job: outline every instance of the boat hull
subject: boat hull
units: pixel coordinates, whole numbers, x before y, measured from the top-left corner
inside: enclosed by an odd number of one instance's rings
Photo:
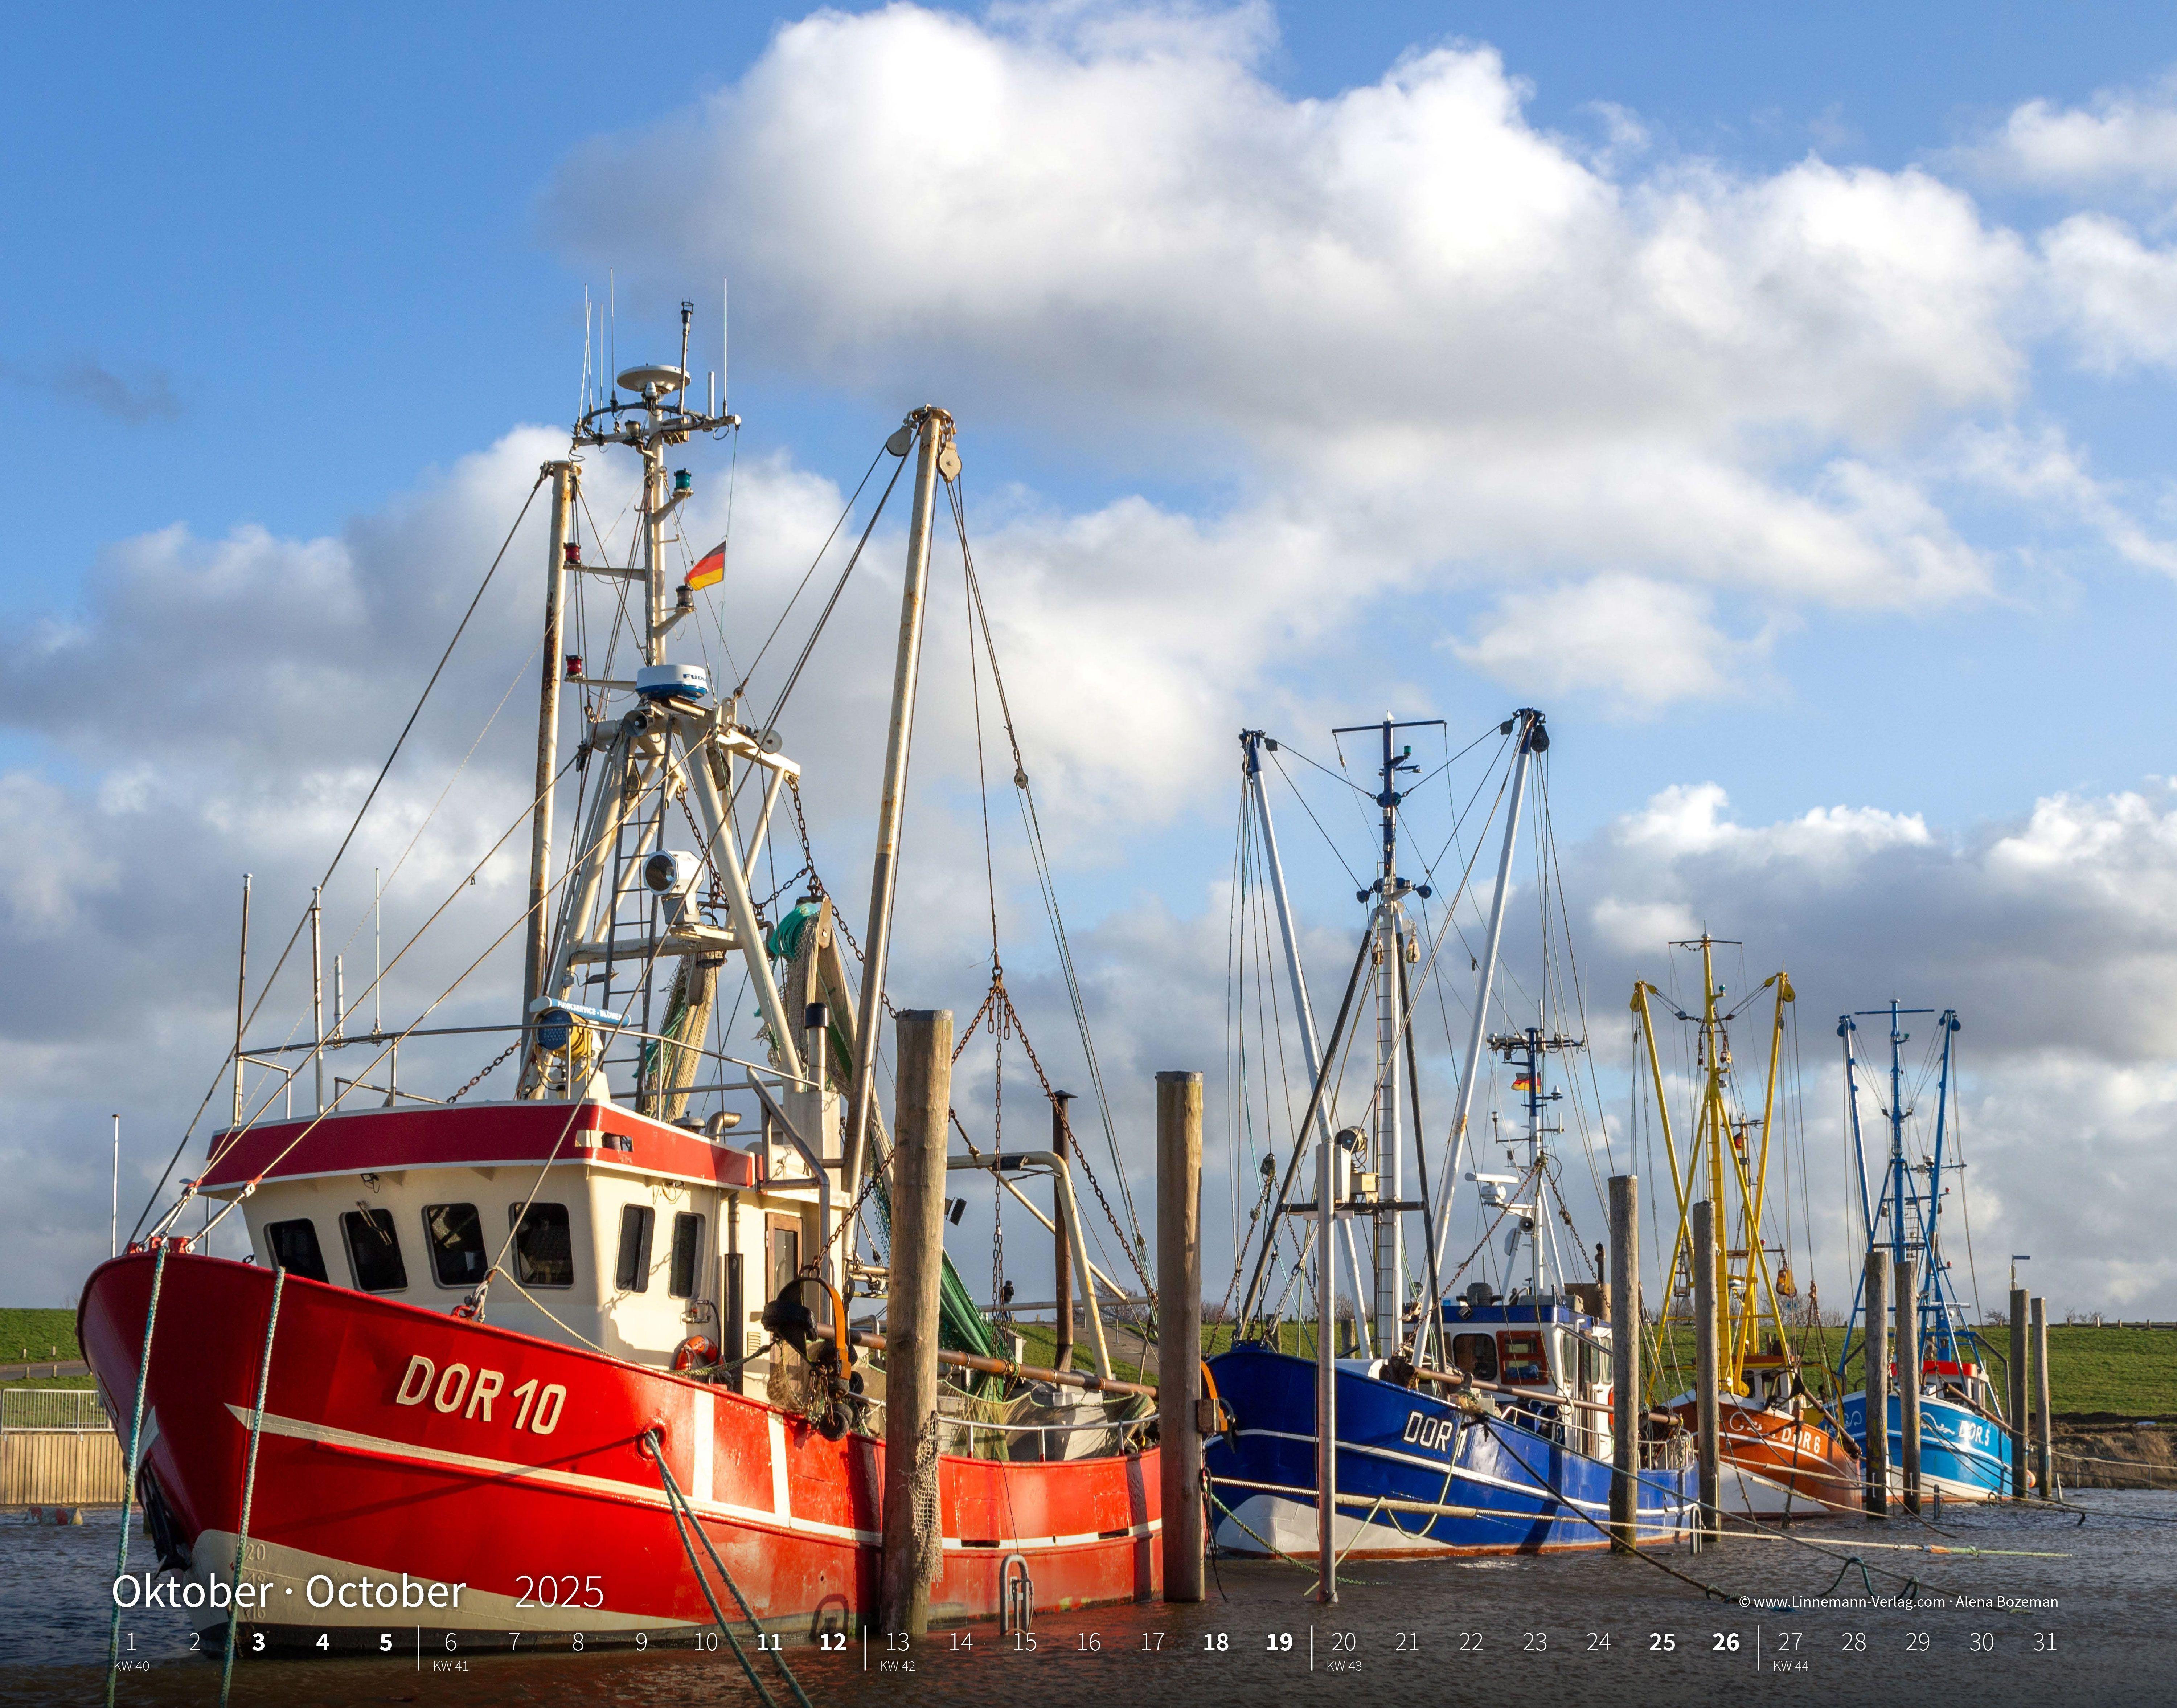
[[[1719,1454],[1725,1468],[1741,1473],[1719,1492],[1721,1509],[1767,1521],[1858,1510],[1861,1476],[1853,1454],[1829,1431],[1771,1410],[1726,1400],[1718,1411]],[[1697,1428],[1697,1407],[1686,1402],[1673,1407],[1674,1414],[1689,1431]]]
[[[246,1580],[264,1588],[243,1623],[278,1640],[405,1645],[439,1631],[582,1634],[585,1643],[700,1626],[712,1620],[645,1434],[662,1438],[663,1460],[759,1621],[768,1628],[808,1632],[856,1629],[874,1614],[880,1557],[884,1447],[865,1434],[830,1441],[805,1419],[713,1386],[590,1351],[291,1276],[282,1293],[251,1502]],[[161,1508],[205,1626],[224,1623],[210,1587],[232,1574],[254,1397],[273,1287],[268,1270],[174,1251],[167,1258],[150,1353],[139,1486]],[[1153,1452],[1047,1464],[941,1458],[941,1566],[930,1597],[935,1620],[996,1617],[1004,1561],[1024,1558],[1039,1608],[1148,1599],[1159,1591],[1157,1460]],[[125,1434],[134,1395],[155,1258],[139,1252],[103,1264],[86,1284],[79,1323],[86,1356]]]
[[[1923,1492],[1940,1490],[1945,1500],[1984,1501],[2008,1498],[2010,1471],[2006,1439],[2000,1427],[1978,1414],[1951,1402],[1924,1396],[1921,1400],[1921,1478]],[[1902,1431],[1901,1398],[1893,1392],[1888,1397],[1889,1482],[1893,1493],[1901,1492]],[[1843,1396],[1840,1407],[1847,1432],[1864,1450],[1867,1424],[1867,1399],[1864,1390]]]
[[[1612,1466],[1506,1419],[1476,1418],[1433,1396],[1342,1367],[1337,1373],[1337,1547],[1371,1558],[1546,1552],[1605,1547]],[[1205,1458],[1216,1499],[1214,1536],[1219,1547],[1240,1553],[1312,1553],[1317,1546],[1314,1363],[1269,1350],[1244,1346],[1208,1361],[1232,1427],[1209,1443]],[[1642,1540],[1664,1542],[1684,1534],[1696,1501],[1695,1474],[1687,1466],[1641,1471],[1639,1526]],[[1386,1511],[1373,1506],[1381,1498],[1478,1509],[1475,1517]]]

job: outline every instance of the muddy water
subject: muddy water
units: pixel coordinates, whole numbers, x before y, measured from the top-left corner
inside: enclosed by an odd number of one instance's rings
[[[2111,1492],[2082,1495],[2096,1515],[1949,1510],[1940,1531],[1844,1520],[1796,1532],[1808,1544],[1732,1540],[1695,1558],[1679,1547],[1655,1557],[1713,1594],[1644,1562],[1599,1557],[1361,1565],[1346,1574],[1334,1607],[1312,1600],[1309,1574],[1285,1563],[1220,1562],[1204,1606],[1112,1608],[1039,1619],[1031,1646],[986,1628],[936,1633],[906,1653],[874,1640],[833,1654],[789,1644],[783,1656],[817,1708],[955,1703],[1041,1708],[1280,1708],[1299,1703],[1700,1704],[1773,1700],[1901,1708],[2057,1704],[2067,1708],[2177,1701],[2177,1494]],[[401,1651],[382,1661],[240,1659],[233,1700],[263,1705],[757,1703],[727,1645],[603,1652],[465,1640],[461,1650],[416,1649],[412,1632],[395,1633]],[[101,1700],[117,1528],[112,1519],[71,1530],[0,1525],[0,1704],[78,1703]],[[177,1615],[126,1615],[123,1704],[202,1704],[218,1700],[218,1656],[191,1654],[192,1635]],[[2024,1552],[1927,1554],[1852,1547],[1873,1540]],[[792,1700],[767,1657],[753,1657],[775,1700]]]

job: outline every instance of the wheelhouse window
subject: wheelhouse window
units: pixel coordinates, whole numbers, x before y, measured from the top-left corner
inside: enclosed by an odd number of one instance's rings
[[[1451,1344],[1454,1367],[1476,1380],[1494,1383],[1498,1378],[1498,1363],[1494,1335],[1488,1334],[1477,1333],[1455,1334]]]
[[[326,1283],[330,1280],[313,1220],[306,1218],[270,1224],[265,1231],[273,1266],[311,1280]]]
[[[674,1216],[668,1293],[674,1298],[688,1298],[694,1294],[702,1241],[704,1218],[699,1214],[683,1213]]]
[[[382,1209],[348,1211],[341,1217],[343,1236],[357,1288],[374,1293],[404,1291],[408,1284],[391,1213]]]
[[[798,1218],[773,1214],[767,1218],[767,1298],[777,1298],[799,1274],[801,1226]]]
[[[1502,1366],[1505,1383],[1514,1385],[1541,1385],[1550,1380],[1541,1333],[1534,1330],[1502,1333]]]
[[[469,1286],[482,1280],[488,1264],[478,1212],[472,1203],[425,1206],[422,1214],[436,1282],[442,1287]]]
[[[622,1291],[647,1292],[649,1285],[654,1212],[647,1206],[629,1204],[623,1208],[615,1271],[615,1285]]]
[[[564,1203],[532,1203],[523,1214],[521,1205],[510,1206],[510,1220],[519,1215],[514,1238],[516,1280],[525,1286],[571,1287],[575,1280],[569,1212]]]

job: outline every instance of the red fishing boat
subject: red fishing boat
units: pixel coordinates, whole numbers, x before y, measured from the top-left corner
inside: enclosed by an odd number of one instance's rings
[[[502,1026],[361,1028],[338,979],[327,1025],[313,897],[308,1040],[233,1051],[232,1119],[150,1233],[89,1278],[79,1313],[82,1345],[125,1442],[158,1558],[135,1562],[123,1601],[153,1597],[270,1644],[386,1651],[490,1642],[716,1641],[715,1618],[841,1641],[875,1615],[885,1487],[882,1262],[887,1146],[875,1061],[936,490],[959,471],[950,417],[917,410],[887,445],[912,467],[914,509],[865,954],[853,969],[821,886],[771,919],[749,883],[783,790],[800,787],[772,715],[760,728],[665,644],[719,556],[698,557],[675,589],[664,570],[690,477],[665,467],[668,448],[739,421],[688,406],[684,365],[633,368],[577,421],[576,448],[631,447],[643,465],[630,562],[584,561],[577,463],[546,466],[553,500],[523,1008]],[[1023,1371],[947,1265],[941,1354],[953,1375],[922,1434],[936,1457],[936,1502],[916,1501],[915,1548],[932,1559],[931,1617],[965,1620],[1151,1596],[1158,1591],[1156,1452],[1143,1439],[1148,1389],[1112,1378],[1097,1308],[1087,1311],[1094,1371]],[[473,1032],[516,1063],[499,1100],[433,1100],[403,1088],[399,1061]],[[1087,1301],[1118,1291],[1089,1258],[1071,1185],[1074,1152],[948,1160],[990,1169],[1017,1198],[1023,1168],[1050,1176],[1051,1214]],[[639,655],[625,681],[566,653],[587,586],[624,603]],[[745,1059],[728,1053],[718,1001],[721,972],[738,962],[765,1029]],[[181,1229],[188,1205],[247,1227],[247,1260],[210,1256],[210,1232]],[[573,793],[572,836],[560,873],[551,871],[554,798]],[[576,762],[559,763],[562,688],[581,712]],[[368,1064],[326,1092],[326,1063],[360,1050]]]

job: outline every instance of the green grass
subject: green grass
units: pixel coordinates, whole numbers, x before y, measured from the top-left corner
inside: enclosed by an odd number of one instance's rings
[[[2177,1331],[2056,1325],[2049,1329],[2052,1402],[2057,1414],[2105,1413],[2130,1417],[2177,1417]],[[1831,1373],[1844,1337],[1841,1329],[1830,1328],[1792,1334],[1807,1362],[1809,1386],[1821,1394],[1833,1392]],[[1694,1351],[1691,1331],[1677,1327],[1666,1338],[1665,1351],[1675,1358],[1680,1386],[1690,1385]],[[1054,1326],[1032,1323],[1021,1327],[1027,1345],[1024,1362],[1049,1367],[1054,1347]],[[2008,1356],[2009,1330],[2000,1327],[1986,1330],[1990,1376],[2000,1394],[2005,1390],[2003,1358]],[[1307,1324],[1282,1324],[1282,1350],[1301,1356],[1312,1355],[1313,1343]],[[1230,1345],[1231,1327],[1212,1323],[1203,1327],[1204,1356],[1214,1355]],[[1846,1370],[1844,1390],[1853,1391],[1861,1383],[1857,1346]],[[1077,1340],[1073,1362],[1083,1370],[1092,1366],[1087,1344]],[[1678,1389],[1660,1378],[1654,1390],[1659,1396]]]
[[[76,1341],[74,1310],[65,1308],[29,1308],[0,1307],[0,1363],[79,1359],[82,1355]]]
[[[2052,1407],[2058,1415],[2100,1412],[2131,1417],[2177,1416],[2177,1331],[2052,1325],[2048,1331]],[[1809,1371],[1809,1385],[1820,1393],[1831,1392],[1830,1377],[1844,1334],[1841,1328],[1808,1331],[1801,1354],[1809,1364],[1823,1365],[1820,1380]],[[2005,1391],[2009,1329],[1996,1326],[1985,1330],[1989,1374],[2000,1394]],[[1691,1331],[1674,1328],[1665,1345],[1689,1382],[1694,1358]],[[1856,1348],[1847,1368],[1845,1391],[1854,1391],[1861,1384],[1861,1361]],[[1802,1345],[1798,1331],[1793,1331],[1793,1345]]]
[[[73,1309],[0,1307],[0,1363],[40,1362],[57,1359],[63,1361],[82,1357],[75,1334],[75,1314]],[[84,1376],[44,1378],[8,1385],[43,1389],[82,1389],[95,1386],[91,1378]]]

